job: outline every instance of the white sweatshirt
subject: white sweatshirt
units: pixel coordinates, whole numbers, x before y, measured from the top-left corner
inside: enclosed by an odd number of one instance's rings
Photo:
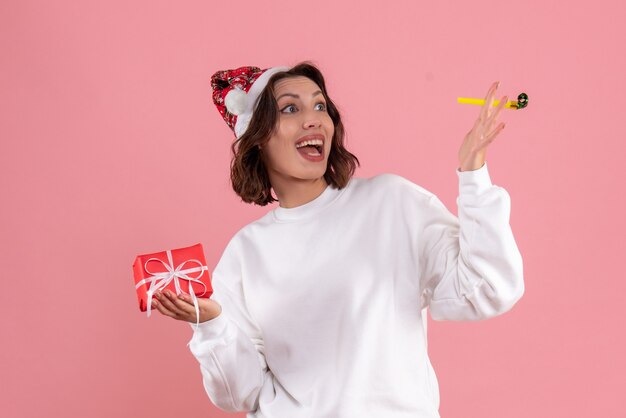
[[[439,392],[437,379],[427,355],[424,308],[428,307],[434,320],[483,320],[508,311],[524,293],[522,259],[509,225],[510,197],[506,190],[491,183],[486,163],[479,170],[457,172],[459,180],[458,218],[451,214],[434,194],[396,174],[383,174],[368,178],[352,178],[344,189],[328,188],[312,201],[294,208],[276,207],[261,218],[241,228],[230,241],[212,274],[213,298],[223,307],[220,316],[200,324],[188,346],[199,362],[204,386],[210,400],[224,411],[249,411],[247,418],[439,418]]]

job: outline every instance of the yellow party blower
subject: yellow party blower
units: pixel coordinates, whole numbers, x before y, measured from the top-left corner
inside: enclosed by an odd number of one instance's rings
[[[517,101],[508,101],[504,107],[509,109],[518,110],[524,108],[528,105],[528,96],[524,93],[519,93]],[[465,98],[459,97],[457,100],[458,103],[470,104],[474,104],[484,106],[486,101],[483,99],[469,98]],[[493,106],[498,106],[500,102],[499,100],[494,100]]]

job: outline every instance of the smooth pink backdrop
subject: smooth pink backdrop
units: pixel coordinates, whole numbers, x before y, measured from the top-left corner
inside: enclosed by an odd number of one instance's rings
[[[274,208],[244,205],[229,187],[230,131],[211,102],[209,78],[214,71],[248,65],[267,67],[313,60],[326,75],[329,92],[343,113],[348,147],[363,163],[355,176],[368,177],[384,172],[398,173],[436,193],[456,215],[458,149],[481,107],[456,103],[457,96],[483,98],[492,81],[501,80],[499,95],[529,94],[529,107],[522,111],[503,111],[500,118],[507,126],[490,146],[487,157],[493,183],[505,187],[512,198],[511,224],[524,260],[526,294],[506,315],[480,323],[429,322],[429,351],[441,385],[441,417],[621,417],[625,408],[625,282],[623,276],[625,146],[623,100],[625,96],[624,7],[620,1],[570,2],[332,1],[304,2],[181,2],[153,1],[24,1],[0,3],[0,182],[2,195],[0,252],[2,259],[0,402],[3,417],[227,417],[211,404],[203,388],[198,364],[185,345],[193,332],[188,325],[157,314],[148,319],[138,309],[130,266],[136,254],[202,243],[211,269],[236,230]]]

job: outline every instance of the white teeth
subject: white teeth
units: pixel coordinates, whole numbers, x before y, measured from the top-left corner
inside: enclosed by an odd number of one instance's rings
[[[307,140],[300,143],[296,144],[296,148],[300,148],[309,145],[314,145],[321,146],[323,145],[323,141],[318,139],[313,139],[315,140]]]

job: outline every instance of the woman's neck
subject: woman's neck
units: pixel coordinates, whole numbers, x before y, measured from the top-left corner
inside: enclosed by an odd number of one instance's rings
[[[319,196],[324,192],[328,185],[328,184],[323,176],[313,180],[301,180],[299,179],[272,186],[277,197],[278,198],[280,207],[287,208],[294,208],[305,204],[313,200]]]

